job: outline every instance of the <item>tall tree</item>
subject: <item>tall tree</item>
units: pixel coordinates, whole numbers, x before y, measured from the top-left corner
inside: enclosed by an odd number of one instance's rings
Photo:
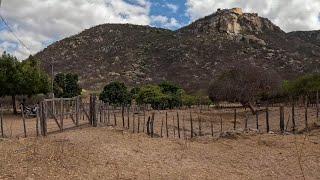
[[[74,97],[80,95],[82,90],[79,85],[78,82],[78,75],[69,73],[68,74],[60,73],[56,75],[54,81],[54,92],[56,97],[62,97],[69,98]]]
[[[49,90],[48,81],[48,77],[44,72],[40,70],[39,65],[37,61],[31,57],[25,61],[20,62],[14,57],[4,52],[0,59],[0,78],[1,76],[0,85],[0,96],[12,96],[12,107],[15,114],[17,114],[16,97],[18,95],[26,95],[30,96],[41,93],[47,93]]]

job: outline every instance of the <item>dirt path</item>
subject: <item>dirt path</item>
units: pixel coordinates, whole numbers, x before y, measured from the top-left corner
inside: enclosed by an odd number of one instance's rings
[[[86,128],[53,135],[46,138],[12,139],[0,139],[0,179],[303,179],[303,175],[308,179],[320,179],[320,130],[316,130],[308,135],[284,136],[268,134],[262,135],[242,135],[235,139],[221,139],[217,140],[201,139],[190,141],[171,139],[150,138],[142,134],[133,134],[108,127]]]

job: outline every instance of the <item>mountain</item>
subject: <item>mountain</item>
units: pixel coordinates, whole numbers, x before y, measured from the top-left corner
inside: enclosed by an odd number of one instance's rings
[[[297,37],[303,40],[319,47],[320,47],[320,30],[316,31],[302,31],[290,32],[289,35],[291,37]]]
[[[292,78],[300,74],[317,71],[320,67],[320,48],[316,43],[312,43],[304,36],[292,33],[286,33],[268,19],[260,17],[254,13],[243,13],[240,8],[219,10],[216,13],[198,20],[187,26],[175,31],[144,26],[125,24],[104,24],[86,30],[78,34],[54,43],[34,56],[40,59],[45,70],[50,71],[51,62],[56,72],[71,72],[79,74],[82,86],[86,89],[99,90],[110,81],[122,81],[131,86],[135,86],[150,83],[158,83],[165,80],[175,82],[189,91],[205,91],[212,78],[227,68],[244,64],[252,64],[271,71],[276,71],[284,78]]]

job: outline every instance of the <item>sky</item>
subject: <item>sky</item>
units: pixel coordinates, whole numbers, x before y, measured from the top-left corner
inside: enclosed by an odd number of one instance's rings
[[[22,60],[30,55],[38,52],[54,42],[78,33],[84,30],[97,25],[107,23],[128,23],[142,25],[147,25],[174,30],[178,29],[188,24],[197,19],[213,13],[219,8],[225,9],[226,8],[241,7],[246,12],[255,12],[264,17],[269,18],[272,22],[281,27],[284,31],[311,30],[320,30],[320,0],[1,0],[0,14],[7,22],[14,34],[7,28],[3,22],[0,22],[0,55],[5,51],[10,53]]]

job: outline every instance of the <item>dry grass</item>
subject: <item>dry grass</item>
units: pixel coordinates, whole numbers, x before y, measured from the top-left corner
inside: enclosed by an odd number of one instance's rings
[[[320,130],[314,130],[308,136],[302,135],[293,135],[283,136],[270,134],[258,135],[240,135],[236,140],[230,139],[205,139],[190,141],[171,139],[150,138],[142,134],[132,134],[125,131],[114,129],[110,127],[102,127],[98,128],[89,128],[52,135],[46,138],[10,139],[0,139],[0,179],[303,179],[302,169],[306,179],[320,179]]]

